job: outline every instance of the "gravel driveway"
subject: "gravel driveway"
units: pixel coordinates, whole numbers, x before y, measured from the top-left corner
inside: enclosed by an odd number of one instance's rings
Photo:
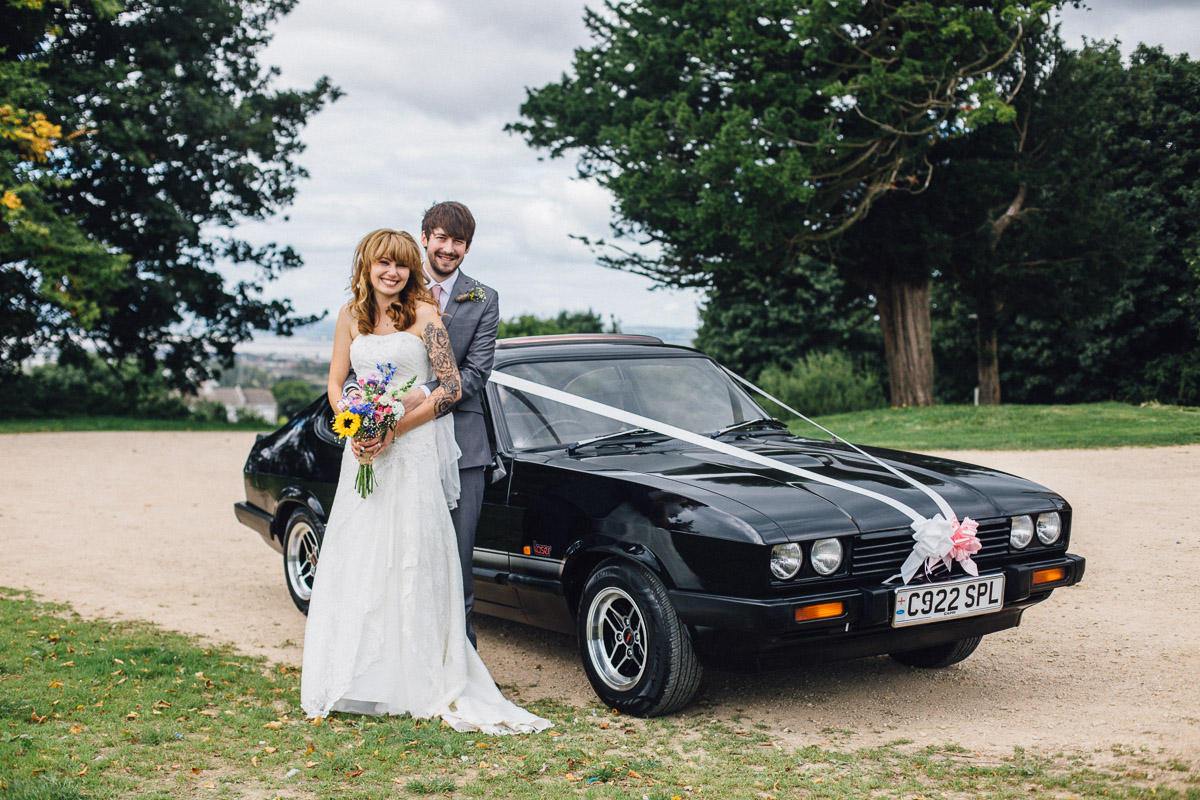
[[[1085,580],[1026,612],[1022,627],[989,636],[969,660],[942,671],[918,671],[878,658],[747,676],[710,671],[700,699],[683,714],[728,719],[742,726],[764,723],[781,742],[853,748],[906,739],[919,745],[954,743],[981,754],[1006,756],[1016,745],[1038,753],[1085,754],[1100,760],[1116,751],[1141,751],[1159,761],[1176,757],[1200,771],[1200,622],[1194,618],[1200,595],[1200,445],[1167,448],[946,454],[1034,479],[1064,495],[1075,508],[1072,550],[1089,559]],[[243,433],[84,433],[0,435],[0,585],[31,589],[48,599],[69,602],[84,616],[139,618],[291,664],[300,664],[305,619],[294,609],[283,584],[281,557],[233,517],[232,503],[244,498],[240,471],[255,435]],[[550,697],[582,705],[595,700],[580,667],[573,638],[481,617],[479,649],[498,683],[520,699]]]

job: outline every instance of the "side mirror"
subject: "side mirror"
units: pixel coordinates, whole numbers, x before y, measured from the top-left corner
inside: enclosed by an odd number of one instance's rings
[[[489,478],[489,482],[493,484],[501,481],[507,477],[508,473],[499,454],[494,452],[492,461],[488,468],[490,473]]]

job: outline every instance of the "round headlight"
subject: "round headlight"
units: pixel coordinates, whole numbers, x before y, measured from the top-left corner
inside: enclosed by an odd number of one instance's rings
[[[1036,533],[1039,540],[1046,545],[1050,545],[1057,541],[1061,534],[1061,517],[1056,511],[1039,515],[1036,524]]]
[[[802,565],[802,552],[798,543],[788,543],[774,546],[771,551],[770,566],[771,571],[775,577],[784,580],[794,577],[799,571]]]
[[[1032,540],[1034,533],[1034,524],[1032,519],[1028,514],[1012,518],[1010,537],[1010,544],[1017,549],[1022,549],[1029,545]]]
[[[819,575],[829,575],[837,571],[841,566],[843,555],[843,547],[839,539],[835,538],[817,540],[813,542],[810,557],[810,562]]]

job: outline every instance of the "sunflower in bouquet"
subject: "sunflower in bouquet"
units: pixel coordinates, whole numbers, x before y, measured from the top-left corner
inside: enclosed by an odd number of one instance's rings
[[[338,404],[339,413],[335,415],[332,426],[334,432],[341,438],[352,437],[361,442],[383,436],[392,429],[404,414],[404,409],[401,399],[415,382],[415,375],[402,385],[393,383],[396,368],[390,364],[377,365],[377,371],[360,378],[361,397],[343,396]],[[355,481],[355,489],[363,499],[375,489],[376,483],[373,464],[369,462],[360,462]]]

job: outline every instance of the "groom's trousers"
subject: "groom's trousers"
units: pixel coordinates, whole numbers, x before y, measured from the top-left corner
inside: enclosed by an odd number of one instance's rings
[[[476,636],[472,620],[474,599],[473,580],[473,552],[478,522],[480,516],[485,484],[485,466],[459,469],[460,485],[460,495],[457,507],[450,512],[456,533],[463,578],[466,634],[473,647],[476,646]]]

